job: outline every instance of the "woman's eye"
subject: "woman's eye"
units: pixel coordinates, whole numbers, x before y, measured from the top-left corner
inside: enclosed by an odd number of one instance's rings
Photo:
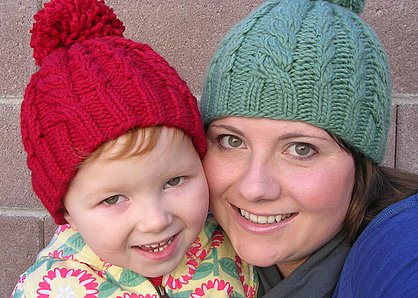
[[[221,137],[220,135],[219,141],[222,147],[227,148],[240,148],[244,146],[244,145],[243,141],[239,138],[235,136],[229,135],[222,135]]]
[[[288,151],[291,155],[299,157],[306,158],[310,157],[316,153],[316,151],[311,145],[304,143],[296,143],[290,146],[289,145]]]
[[[104,203],[107,205],[113,205],[123,202],[125,200],[123,196],[119,195],[115,195],[113,196],[106,198],[108,199],[103,200],[103,204]]]
[[[172,178],[166,182],[165,187],[164,185],[164,189],[166,189],[174,187],[179,185],[184,181],[184,177],[183,176],[179,176],[179,177]]]

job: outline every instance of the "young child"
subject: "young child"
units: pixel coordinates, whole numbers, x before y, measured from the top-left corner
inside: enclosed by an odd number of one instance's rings
[[[27,87],[21,109],[21,128],[24,147],[28,154],[27,161],[32,174],[33,189],[59,226],[50,244],[38,255],[35,263],[20,278],[11,297],[204,297],[254,297],[256,289],[252,267],[243,263],[233,250],[229,241],[210,216],[206,219],[208,207],[208,190],[201,162],[206,150],[206,141],[196,101],[185,83],[168,63],[147,45],[123,38],[124,26],[109,7],[97,0],[53,0],[35,15],[31,44],[39,70],[32,77]]]

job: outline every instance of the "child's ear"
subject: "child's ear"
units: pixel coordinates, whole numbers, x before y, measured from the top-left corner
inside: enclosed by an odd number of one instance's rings
[[[78,230],[77,226],[75,222],[67,211],[64,211],[64,216],[65,220],[69,223],[72,229],[78,231]]]

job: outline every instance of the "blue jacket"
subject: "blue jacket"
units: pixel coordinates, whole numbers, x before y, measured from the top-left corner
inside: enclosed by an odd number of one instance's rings
[[[418,193],[388,207],[378,214],[368,225],[355,242],[347,257],[333,297],[365,297],[369,298],[376,297],[418,297]]]

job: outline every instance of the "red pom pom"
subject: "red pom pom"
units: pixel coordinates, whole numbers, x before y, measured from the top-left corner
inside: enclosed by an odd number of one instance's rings
[[[116,16],[111,8],[105,5],[104,0],[54,0],[45,4],[43,9],[34,16],[35,22],[31,31],[32,35],[30,44],[34,51],[33,55],[37,65],[41,65],[44,58],[50,54],[53,50],[63,47],[69,47],[75,43],[91,38],[105,36],[123,36],[124,28],[123,24]]]

